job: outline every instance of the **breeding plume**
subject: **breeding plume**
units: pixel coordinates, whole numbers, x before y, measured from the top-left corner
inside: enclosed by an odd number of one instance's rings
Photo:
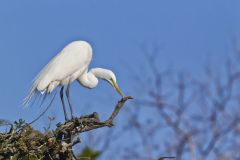
[[[52,92],[55,88],[59,86],[61,87],[60,91],[60,95],[64,112],[65,120],[68,120],[64,100],[64,87],[66,87],[66,92],[65,92],[68,102],[70,109],[72,119],[73,117],[73,110],[70,98],[69,92],[70,84],[76,80],[81,85],[87,88],[91,89],[96,87],[98,83],[98,78],[105,80],[115,88],[118,93],[122,96],[124,96],[118,87],[115,74],[111,70],[100,68],[94,68],[90,70],[88,67],[91,61],[92,57],[92,48],[90,44],[84,41],[75,41],[69,44],[48,63],[36,77],[28,95],[25,100],[25,104],[29,103],[29,102],[36,92],[40,92],[41,94],[46,95]]]

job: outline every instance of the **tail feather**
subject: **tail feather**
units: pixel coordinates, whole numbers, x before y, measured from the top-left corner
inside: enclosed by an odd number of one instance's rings
[[[29,91],[27,95],[23,100],[23,106],[27,107],[30,103],[32,100],[34,96],[35,98],[36,93],[38,93],[37,86],[39,82],[39,78],[38,80],[36,76],[35,80],[36,79],[33,83],[33,84]],[[40,92],[43,96],[45,93],[45,91],[41,92]]]
[[[36,89],[35,88],[31,88],[27,96],[24,98],[23,102],[23,106],[27,107],[29,104],[31,100],[34,96],[36,92]]]
[[[36,92],[40,92],[37,89],[37,87],[44,77],[49,71],[49,69],[57,63],[58,62],[54,60],[59,56],[56,56],[43,68],[33,80],[33,84],[31,88],[28,93],[28,95],[24,98],[23,103],[23,104],[25,107],[28,106],[31,101],[31,99],[35,96]],[[42,90],[44,91],[40,91],[42,95],[48,94],[46,92],[46,90]]]
[[[29,91],[27,95],[24,99],[23,102],[23,106],[27,107],[31,101],[32,99],[38,91],[37,88],[38,85],[42,78],[42,74],[45,72],[46,68],[46,67],[33,79],[32,84],[32,86]],[[44,91],[42,92],[40,93],[43,94],[46,92]]]

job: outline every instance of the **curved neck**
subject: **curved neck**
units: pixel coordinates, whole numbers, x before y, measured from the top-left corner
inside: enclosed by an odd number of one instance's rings
[[[95,88],[97,86],[98,82],[98,80],[96,76],[90,71],[88,73],[87,69],[77,80],[81,85],[87,88]]]
[[[102,68],[93,68],[89,71],[98,78],[104,79],[104,80],[112,78],[110,76],[110,74],[109,72],[112,72],[110,70]]]
[[[94,68],[89,71],[89,73],[86,69],[86,72],[85,72],[78,78],[78,82],[85,87],[89,88],[93,88],[97,86],[98,82],[98,81],[97,77],[98,78],[106,80],[111,78],[111,73],[113,72],[107,69],[99,68]]]

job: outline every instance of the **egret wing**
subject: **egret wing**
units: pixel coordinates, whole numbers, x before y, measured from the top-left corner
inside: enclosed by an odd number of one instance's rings
[[[24,103],[29,103],[27,102],[31,99],[35,92],[37,90],[41,91],[46,89],[50,82],[55,81],[60,81],[70,76],[79,70],[80,70],[84,67],[88,66],[92,58],[92,51],[91,47],[87,42],[81,41],[75,41],[77,42],[73,42],[68,45],[58,54],[49,62],[37,76],[35,79],[31,89],[27,97],[25,98]]]

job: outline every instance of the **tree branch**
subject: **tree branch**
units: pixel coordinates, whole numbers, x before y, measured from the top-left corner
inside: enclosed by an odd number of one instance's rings
[[[65,122],[64,124],[58,123],[56,130],[50,132],[42,133],[38,131],[33,129],[30,125],[25,125],[22,120],[17,123],[15,129],[14,127],[10,133],[0,134],[0,160],[5,159],[10,159],[11,156],[17,159],[29,158],[32,159],[59,159],[63,160],[68,159],[76,159],[73,153],[72,148],[76,144],[80,143],[79,133],[85,132],[99,128],[106,127],[112,127],[114,120],[124,105],[127,100],[134,99],[130,96],[126,96],[128,97],[124,97],[118,102],[110,116],[107,120],[101,122],[99,118],[98,113],[95,112],[89,115],[82,116]],[[21,128],[21,131],[17,130]]]

